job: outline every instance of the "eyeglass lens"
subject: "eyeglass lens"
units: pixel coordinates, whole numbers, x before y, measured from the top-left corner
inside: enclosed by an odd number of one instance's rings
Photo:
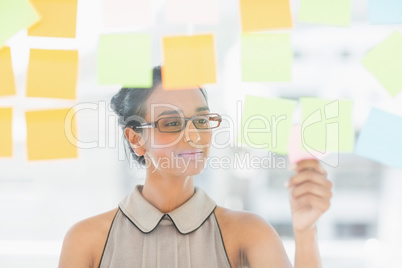
[[[165,132],[176,132],[181,131],[184,127],[185,123],[185,119],[181,117],[166,117],[168,118],[163,118],[159,120],[158,125],[160,131]],[[193,118],[193,122],[194,124],[197,129],[209,129],[217,127],[219,125],[218,116],[214,115],[204,116],[201,115]]]

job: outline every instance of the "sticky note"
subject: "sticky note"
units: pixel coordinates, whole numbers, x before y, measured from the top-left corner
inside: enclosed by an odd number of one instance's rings
[[[130,34],[122,33],[120,34],[104,34],[99,37],[98,52],[98,80],[100,84],[108,85],[122,85],[126,87],[152,87],[151,47],[151,38],[149,34]]]
[[[198,87],[199,85],[216,82],[216,65],[214,42],[213,34],[207,34],[203,35],[181,36],[163,37],[163,54],[164,64],[162,67],[162,82],[164,90],[169,90],[186,89]]]
[[[65,99],[76,99],[76,93],[78,66],[78,51],[74,50],[55,50],[31,49],[28,67],[27,86],[26,97],[58,98]]]
[[[300,3],[298,21],[303,22],[312,23],[345,27],[350,25],[351,15],[351,0],[301,0]]]
[[[30,0],[31,2],[39,13],[41,17],[40,21],[39,21],[31,27],[29,28],[28,33],[29,36],[59,37],[71,38],[75,38],[76,34],[77,8],[77,0]],[[86,19],[90,19],[89,17]]]
[[[47,110],[27,111],[25,112],[27,132],[27,146],[28,160],[44,160],[68,158],[78,158],[77,141],[77,135],[74,109],[55,109],[53,110]]]
[[[302,111],[302,122],[301,126],[302,138],[302,146],[306,151],[321,153],[321,154],[329,152],[352,152],[354,147],[354,131],[352,121],[352,100],[328,100],[308,97],[300,98],[300,102]]]
[[[402,24],[402,0],[368,0],[369,20],[371,24]]]
[[[310,152],[306,150],[302,147],[303,145],[302,141],[301,126],[300,124],[295,124],[297,125],[293,125],[291,131],[288,146],[288,155],[289,161],[291,164],[295,164],[300,161],[306,159],[320,159],[330,154],[329,152],[324,153]]]
[[[36,11],[32,6],[28,0],[0,0],[0,23],[1,27],[0,34],[0,47],[12,36],[19,31],[23,29],[27,28],[38,21],[40,17]]]
[[[240,11],[242,32],[266,31],[266,30],[286,28],[292,28],[292,23],[291,14],[289,0],[240,0]]]
[[[361,130],[357,140],[356,149],[355,153],[359,155],[381,163],[390,166],[402,169],[402,117],[381,110],[373,107],[366,122]]]
[[[256,96],[246,95],[241,120],[241,125],[237,141],[253,149],[262,149],[279,154],[286,155],[287,153],[288,144],[292,123],[292,118],[296,103],[296,101],[284,99],[270,99]]]
[[[0,110],[0,157],[12,157],[12,108],[10,107],[1,107]]]
[[[364,66],[374,75],[379,82],[392,96],[396,96],[402,89],[402,36],[397,30],[394,33],[367,53],[361,61]]]
[[[290,35],[288,34],[262,33],[253,33],[249,34],[241,34],[241,52],[242,74],[242,80],[246,82],[285,81],[291,81],[291,70],[293,54],[291,46]]]
[[[9,47],[2,47],[4,48],[0,48],[0,96],[14,95],[16,94],[15,85],[15,79],[13,70],[12,65],[11,56],[11,52]]]
[[[215,0],[167,0],[166,5],[166,21],[170,23],[202,24],[208,25],[215,24],[219,23],[219,8],[218,6],[219,2]]]
[[[154,20],[153,17],[150,0],[103,0],[103,20],[104,26],[109,27],[122,27],[143,26],[147,26],[152,25]]]

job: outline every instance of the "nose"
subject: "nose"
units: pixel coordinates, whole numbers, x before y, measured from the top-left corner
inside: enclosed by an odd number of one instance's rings
[[[200,139],[200,135],[198,129],[196,128],[191,120],[189,120],[184,130],[185,134],[185,138],[187,142],[188,141],[190,140],[194,143],[198,142]]]

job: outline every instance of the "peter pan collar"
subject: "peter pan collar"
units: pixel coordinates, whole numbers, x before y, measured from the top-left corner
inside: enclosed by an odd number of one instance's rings
[[[119,203],[119,207],[124,214],[144,233],[148,233],[154,230],[165,215],[169,217],[181,234],[187,234],[199,228],[215,209],[216,204],[201,188],[194,186],[195,191],[191,198],[179,207],[168,213],[162,213],[144,198],[141,193],[144,185],[136,185],[133,191],[129,194]]]

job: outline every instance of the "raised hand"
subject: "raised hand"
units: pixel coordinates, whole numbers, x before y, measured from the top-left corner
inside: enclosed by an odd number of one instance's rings
[[[297,167],[294,169],[297,173],[291,177],[288,183],[290,201],[292,216],[293,228],[295,232],[304,232],[315,228],[316,223],[322,214],[330,208],[330,200],[332,196],[332,182],[327,177],[327,173],[320,164],[318,160],[312,159],[304,160],[297,163]]]

